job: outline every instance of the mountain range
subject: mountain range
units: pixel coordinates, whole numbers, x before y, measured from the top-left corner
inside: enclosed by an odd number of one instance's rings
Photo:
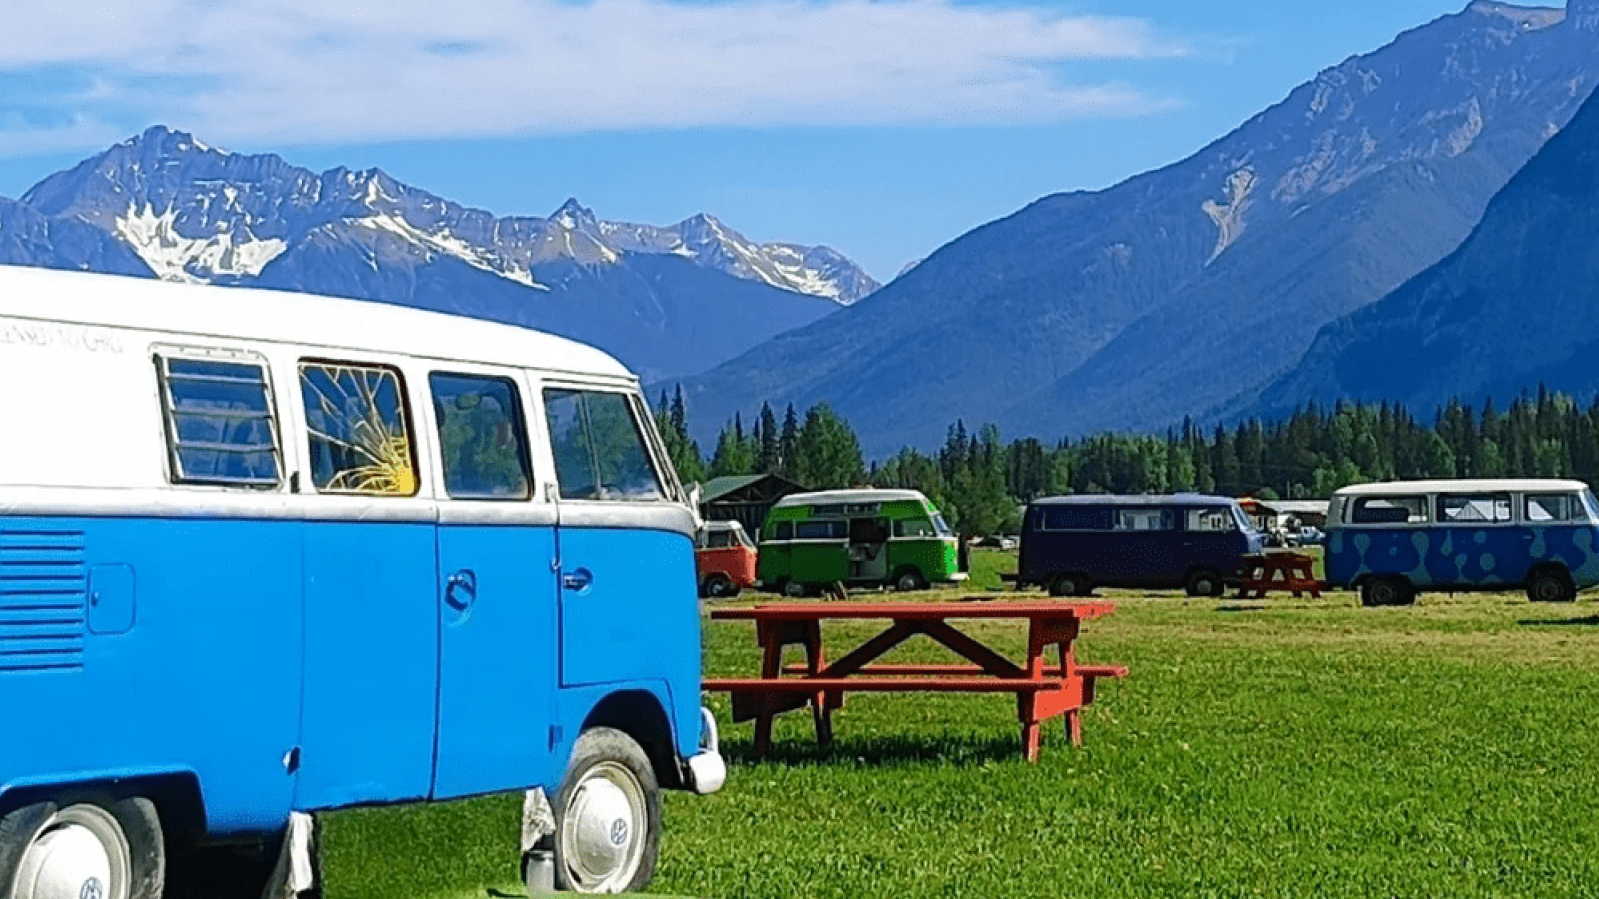
[[[1455,249],[1479,221],[1489,200],[1572,117],[1599,77],[1599,0],[1571,0],[1566,10],[1525,8],[1481,1],[1401,35],[1387,46],[1329,68],[1273,106],[1187,159],[1100,191],[1056,194],[961,236],[858,304],[767,342],[684,384],[696,436],[705,441],[737,411],[748,417],[763,401],[800,407],[824,399],[854,426],[868,455],[887,455],[903,445],[934,446],[955,420],[998,423],[1006,437],[1033,435],[1050,439],[1105,430],[1151,430],[1251,406],[1265,385],[1298,361],[1322,327],[1381,298]]]
[[[47,177],[16,201],[0,199],[0,262],[114,272],[175,280],[295,290],[403,304],[521,324],[584,340],[608,350],[648,379],[700,372],[780,332],[811,322],[870,293],[879,286],[849,259],[826,247],[754,243],[707,214],[666,227],[604,221],[572,199],[547,218],[494,216],[398,182],[379,170],[311,172],[273,155],[241,155],[213,148],[180,131],[154,127],[64,172]]]
[[[1307,400],[1401,401],[1414,410],[1433,410],[1454,396],[1473,403],[1486,398],[1510,399],[1538,383],[1579,396],[1592,396],[1599,388],[1599,176],[1599,95],[1594,95],[1490,203],[1481,222],[1456,251],[1385,298],[1323,328],[1299,364],[1267,388],[1253,412],[1274,417]]]

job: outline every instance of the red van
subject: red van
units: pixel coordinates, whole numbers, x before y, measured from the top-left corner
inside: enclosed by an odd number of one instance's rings
[[[696,554],[699,583],[699,592],[702,597],[727,598],[734,597],[745,587],[752,585],[756,579],[757,550],[738,521],[705,521],[697,536]]]

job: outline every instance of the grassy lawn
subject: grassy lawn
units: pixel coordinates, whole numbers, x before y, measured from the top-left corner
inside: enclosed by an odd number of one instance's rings
[[[1101,684],[1098,702],[1085,714],[1085,747],[1073,750],[1053,721],[1038,765],[1022,762],[1013,700],[1006,696],[854,695],[834,717],[837,741],[828,753],[816,749],[805,712],[780,720],[772,759],[750,762],[751,726],[730,724],[725,695],[708,698],[722,720],[731,779],[717,796],[666,796],[666,831],[654,892],[696,897],[1039,896],[1593,896],[1599,889],[1599,730],[1586,703],[1599,692],[1599,606],[1591,596],[1565,606],[1533,605],[1517,594],[1426,596],[1413,608],[1360,609],[1347,592],[1313,600],[1192,600],[1176,595],[1102,590],[1119,604],[1115,615],[1085,624],[1079,659],[1130,664],[1131,677]],[[517,896],[513,851],[516,799],[498,798],[419,809],[347,812],[327,817],[324,831],[327,896]],[[752,625],[706,621],[707,673],[748,674],[758,665]],[[974,553],[972,585],[929,598],[995,585],[1010,553]],[[1021,625],[1000,622],[978,629],[985,641],[1019,655]],[[875,624],[827,626],[838,647],[871,635]],[[912,643],[898,657],[943,658]]]

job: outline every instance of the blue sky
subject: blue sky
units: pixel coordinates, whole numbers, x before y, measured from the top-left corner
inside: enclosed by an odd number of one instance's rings
[[[16,198],[35,182],[155,123],[237,152],[272,152],[309,169],[377,167],[416,187],[502,215],[546,215],[574,196],[605,219],[665,225],[707,211],[752,239],[831,245],[883,280],[957,236],[1053,192],[1101,187],[1189,155],[1331,65],[1389,42],[1399,32],[1463,8],[1466,0],[1090,0],[1056,3],[907,0],[399,0],[63,0],[9,9],[0,60],[0,196]]]

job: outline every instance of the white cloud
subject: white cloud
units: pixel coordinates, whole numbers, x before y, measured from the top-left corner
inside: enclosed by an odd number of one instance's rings
[[[0,119],[26,113],[57,141],[98,128],[61,122],[116,121],[124,131],[158,120],[218,141],[269,139],[277,143],[718,126],[946,124],[1052,121],[1074,116],[1142,114],[1165,104],[1132,86],[1064,76],[1062,67],[1089,68],[1096,61],[1162,58],[1186,52],[1138,19],[1063,15],[1039,6],[967,6],[944,0],[840,0],[686,3],[657,0],[497,0],[346,2],[315,0],[101,0],[78,7],[67,3],[21,5],[7,14],[7,39],[0,47],[0,75],[76,74],[75,84],[21,112],[0,100]],[[13,126],[0,134],[0,153],[12,152],[28,142]]]

